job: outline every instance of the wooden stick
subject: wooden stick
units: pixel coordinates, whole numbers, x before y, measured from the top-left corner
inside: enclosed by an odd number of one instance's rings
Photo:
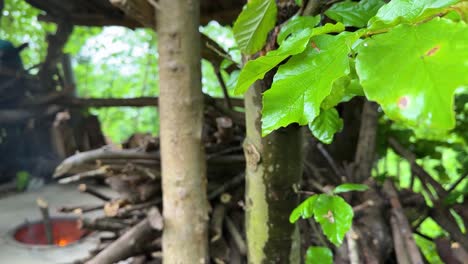
[[[77,222],[77,227],[80,229],[94,230],[105,231],[109,231],[116,232],[124,229],[128,227],[127,225],[121,222],[113,220],[113,218],[108,218],[96,219],[90,220],[92,219],[82,218],[84,219],[79,219]]]
[[[78,189],[80,192],[87,193],[106,202],[111,200],[111,198],[110,198],[96,190],[90,187],[85,184],[80,184],[78,187]]]
[[[218,188],[214,190],[209,194],[208,195],[208,199],[211,200],[217,197],[225,192],[230,189],[239,185],[240,184],[244,181],[244,173],[241,173],[222,185]]]
[[[81,214],[97,210],[102,209],[104,208],[104,204],[99,204],[101,205],[91,205],[77,206],[73,206],[69,207],[65,206],[58,208],[57,211],[63,213],[70,213]]]
[[[53,233],[52,224],[50,220],[49,210],[48,203],[44,200],[42,198],[38,198],[37,200],[37,204],[41,213],[44,227],[47,241],[47,244],[51,245],[54,244]]]
[[[395,251],[398,263],[423,263],[422,257],[416,244],[412,236],[412,230],[408,221],[405,215],[402,207],[398,197],[398,194],[393,184],[390,180],[386,180],[383,187],[383,190],[385,194],[389,199],[392,207],[390,220],[394,242]]]
[[[321,143],[317,143],[317,148],[323,156],[327,161],[337,177],[338,177],[336,182],[338,183],[342,182],[342,177],[345,177],[345,175],[343,171],[338,165],[325,148]]]
[[[227,230],[232,237],[241,255],[246,256],[247,252],[247,249],[246,244],[240,233],[237,229],[235,225],[228,215],[227,217],[226,215],[225,220]]]
[[[394,149],[396,153],[404,158],[410,163],[412,172],[413,172],[419,177],[422,182],[426,182],[430,184],[435,190],[439,198],[447,196],[447,191],[434,179],[432,177],[427,171],[425,171],[423,167],[416,163],[416,156],[411,152],[403,147],[397,140],[393,138],[389,138],[388,142],[389,142],[392,148]]]
[[[99,168],[94,170],[82,172],[66,178],[60,179],[58,182],[61,184],[66,184],[83,180],[84,179],[97,177],[102,176],[104,176],[108,171],[109,166],[103,166]]]
[[[233,109],[232,103],[229,95],[228,90],[224,81],[220,68],[221,67],[214,64],[212,64],[214,68],[215,72],[215,74],[222,89],[225,101],[225,106],[229,109]]]
[[[151,243],[151,242],[155,237],[157,231],[152,228],[149,220],[146,218],[136,225],[134,226],[103,250],[90,260],[85,263],[88,264],[110,264],[118,262],[141,252],[144,250],[146,245]]]
[[[224,204],[223,203],[219,203],[214,207],[211,219],[210,228],[210,233],[211,239],[210,237],[210,242],[214,242],[218,240],[222,237],[222,229],[225,216],[226,212],[226,208]]]

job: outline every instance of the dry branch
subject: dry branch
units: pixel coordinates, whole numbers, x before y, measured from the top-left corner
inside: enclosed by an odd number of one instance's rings
[[[100,252],[94,257],[90,260],[85,263],[88,264],[111,264],[126,259],[139,253],[143,253],[146,245],[150,243],[156,237],[157,231],[151,227],[150,221],[146,218],[136,225],[130,229],[111,244]]]
[[[46,236],[47,242],[50,245],[54,244],[53,230],[51,221],[50,220],[49,208],[48,203],[44,200],[40,198],[37,199],[37,204],[40,210],[42,217],[44,227]]]
[[[241,255],[244,256],[247,254],[247,247],[245,242],[241,234],[229,216],[225,216],[225,222],[227,230],[231,237],[232,237],[235,244]]]
[[[79,219],[77,223],[77,227],[81,229],[92,230],[105,231],[109,231],[116,232],[124,229],[128,227],[129,226],[125,224],[108,218],[98,219],[94,219],[92,220],[85,218],[81,219]]]
[[[388,180],[384,183],[383,190],[386,195],[390,200],[390,203],[392,207],[391,212],[391,216],[390,220],[392,228],[393,237],[395,250],[398,263],[405,264],[413,264],[411,263],[422,264],[423,261],[418,248],[412,236],[412,230],[410,225],[406,217],[405,217],[403,209],[399,200],[397,192],[391,181]]]
[[[86,185],[87,184],[81,184],[78,186],[78,190],[83,193],[87,193],[95,197],[104,201],[110,201],[111,199],[105,195],[101,193],[95,189]]]

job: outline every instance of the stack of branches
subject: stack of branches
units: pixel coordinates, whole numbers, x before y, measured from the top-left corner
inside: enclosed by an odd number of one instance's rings
[[[393,138],[389,138],[389,145],[396,153],[409,162],[411,170],[411,187],[416,180],[421,183],[422,191],[415,192],[413,188],[397,188],[391,179],[399,179],[400,175],[387,176],[379,183],[380,179],[368,178],[364,183],[370,187],[365,193],[348,193],[343,195],[348,202],[353,205],[354,217],[351,230],[347,233],[342,247],[336,248],[330,243],[320,230],[320,226],[313,220],[298,222],[301,233],[312,234],[303,237],[303,252],[311,245],[335,248],[335,263],[381,263],[391,260],[397,263],[429,263],[416,244],[413,235],[417,235],[421,238],[433,242],[438,255],[444,263],[465,263],[468,258],[468,238],[464,232],[462,226],[468,226],[468,204],[465,196],[464,203],[449,202],[457,192],[453,192],[468,177],[464,174],[451,186],[445,187],[416,162],[416,156],[409,150]],[[306,176],[302,185],[303,191],[299,193],[306,196],[317,193],[326,193],[339,184],[352,181],[357,163],[339,164],[324,146],[319,143],[312,145],[327,163],[327,169],[320,167],[315,163],[306,160],[304,166]],[[446,231],[446,235],[438,237],[432,237],[421,232],[421,224],[429,217]],[[333,177],[323,177],[325,170],[332,172]],[[456,220],[457,214],[460,221]]]
[[[103,202],[96,204],[89,204],[73,207],[61,207],[60,212],[80,215],[78,226],[89,231],[97,231],[101,241],[97,248],[91,252],[89,258],[81,261],[85,263],[113,263],[126,259],[131,263],[159,263],[161,259],[161,240],[162,220],[160,212],[162,202],[159,139],[147,134],[135,134],[119,147],[106,146],[99,149],[78,153],[64,160],[56,169],[54,176],[61,184],[78,183],[79,192],[94,196]],[[211,258],[216,263],[243,263],[246,252],[242,206],[237,202],[243,199],[243,186],[245,162],[241,144],[243,140],[243,125],[224,115],[214,107],[207,106],[205,110],[205,125],[203,131],[203,137],[206,153],[208,184],[208,198],[211,204],[210,236]],[[95,183],[104,183],[117,193],[117,197],[108,197]],[[102,216],[91,218],[89,213],[100,211]]]

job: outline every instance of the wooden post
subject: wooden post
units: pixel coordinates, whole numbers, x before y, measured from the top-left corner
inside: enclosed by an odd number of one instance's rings
[[[50,220],[49,210],[48,203],[44,200],[42,198],[38,198],[37,200],[37,204],[40,210],[42,217],[44,227],[47,241],[47,244],[51,245],[55,243],[54,242],[52,224]]]
[[[201,66],[199,22],[199,1],[167,0],[160,0],[157,16],[158,45],[159,55],[160,89],[159,106],[160,112],[161,154],[164,228],[163,235],[163,256],[165,264],[180,263],[208,263],[208,240],[207,236],[208,208],[206,189],[206,169],[202,138],[203,114],[203,105],[204,99],[201,88]]]

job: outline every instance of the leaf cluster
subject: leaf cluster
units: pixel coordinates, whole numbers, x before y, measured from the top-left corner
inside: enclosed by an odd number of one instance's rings
[[[272,86],[263,95],[262,134],[266,135],[279,128],[294,123],[307,126],[317,138],[326,143],[331,143],[334,134],[342,129],[342,122],[336,111],[332,110],[339,103],[348,101],[355,96],[365,96],[369,100],[378,102],[388,118],[405,127],[413,130],[419,137],[434,138],[443,138],[448,131],[455,128],[454,96],[456,89],[468,85],[468,43],[468,30],[465,22],[463,9],[454,7],[458,0],[393,0],[386,4],[380,0],[366,0],[355,2],[347,0],[333,4],[324,14],[338,23],[322,25],[323,17],[295,16],[284,25],[277,25],[280,29],[277,39],[278,48],[247,62],[240,73],[234,92],[241,95],[257,80],[264,78],[266,73],[277,67]],[[276,16],[272,1],[255,0],[249,2],[234,25],[234,35],[241,50],[246,54],[252,54],[261,50],[265,43],[269,31],[274,27]]]

